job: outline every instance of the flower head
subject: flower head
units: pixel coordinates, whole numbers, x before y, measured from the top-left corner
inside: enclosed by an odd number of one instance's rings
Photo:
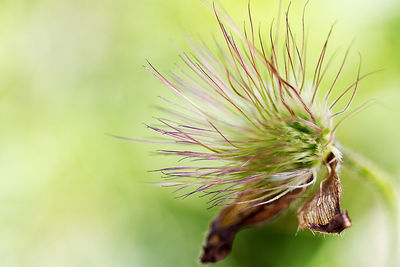
[[[160,150],[161,154],[177,155],[191,164],[158,170],[165,174],[165,186],[177,186],[179,191],[185,191],[181,197],[197,194],[210,197],[210,206],[225,206],[211,226],[201,262],[214,262],[225,258],[230,251],[234,236],[241,228],[266,222],[286,208],[308,188],[316,182],[321,167],[326,167],[329,176],[321,183],[317,193],[301,207],[298,214],[299,226],[324,233],[339,233],[352,224],[346,211],[342,212],[339,205],[341,189],[338,172],[341,155],[335,140],[335,132],[341,121],[335,124],[332,119],[347,112],[356,93],[359,81],[363,78],[359,69],[354,83],[342,91],[336,99],[332,100],[331,96],[346,60],[347,50],[328,88],[321,89],[321,83],[327,72],[326,53],[332,28],[328,33],[317,62],[309,63],[306,57],[306,43],[303,12],[301,43],[296,41],[289,23],[289,9],[286,13],[284,39],[278,40],[278,31],[272,24],[268,32],[268,42],[263,39],[261,30],[255,31],[249,7],[249,25],[241,32],[226,14],[221,15],[214,7],[215,15],[223,36],[224,44],[217,43],[219,53],[214,53],[205,45],[193,45],[193,53],[180,52],[180,56],[185,66],[168,78],[149,63],[148,70],[183,99],[184,104],[163,99],[170,104],[171,109],[162,108],[170,115],[169,119],[158,119],[160,126],[146,126],[180,145],[179,149]],[[337,104],[347,96],[347,100],[342,110],[335,110]]]

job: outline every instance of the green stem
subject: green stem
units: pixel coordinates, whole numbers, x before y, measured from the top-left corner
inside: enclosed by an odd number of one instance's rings
[[[344,165],[359,174],[360,177],[371,183],[373,187],[377,190],[387,210],[391,230],[389,238],[390,238],[390,259],[391,263],[398,263],[398,206],[397,191],[398,185],[394,178],[388,174],[371,161],[344,147],[339,147],[343,154],[344,161]]]

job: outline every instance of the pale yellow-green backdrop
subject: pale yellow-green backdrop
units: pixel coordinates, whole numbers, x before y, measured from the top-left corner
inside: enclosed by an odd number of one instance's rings
[[[172,94],[142,67],[148,58],[163,72],[173,69],[178,57],[174,44],[187,49],[184,32],[212,41],[211,33],[219,31],[213,13],[199,0],[0,0],[0,266],[4,267],[141,266],[195,266],[208,224],[218,209],[206,210],[205,199],[190,198],[184,201],[175,200],[171,190],[150,186],[148,182],[160,181],[158,174],[146,171],[172,165],[177,159],[159,157],[150,153],[159,146],[118,140],[107,135],[111,134],[141,138],[151,134],[141,122],[151,122],[158,113],[154,106],[163,102],[156,96]],[[395,177],[400,176],[400,5],[397,0],[312,0],[306,13],[310,32],[310,55],[315,55],[321,47],[331,24],[337,19],[331,48],[342,46],[343,50],[354,39],[352,58],[343,73],[347,81],[355,77],[359,50],[363,59],[363,71],[386,69],[361,83],[355,105],[375,97],[377,104],[345,122],[337,134],[341,143],[370,158]],[[388,251],[388,228],[384,208],[373,188],[349,171],[342,171],[343,207],[349,210],[354,225],[341,236],[320,236],[302,230],[296,237],[297,221],[294,209],[268,226],[244,231],[238,235],[232,254],[220,266],[382,266]],[[277,0],[251,0],[255,22],[267,28],[278,7]],[[223,0],[223,4],[240,25],[247,15],[247,0]],[[293,1],[292,8],[295,18],[302,8],[305,1]]]

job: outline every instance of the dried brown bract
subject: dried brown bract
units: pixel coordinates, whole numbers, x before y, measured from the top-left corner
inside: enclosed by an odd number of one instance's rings
[[[341,211],[340,205],[340,201],[342,190],[340,180],[338,174],[338,161],[332,153],[327,159],[326,165],[328,169],[328,177],[320,183],[320,188],[314,196],[310,199],[299,209],[298,214],[299,226],[314,231],[325,233],[340,233],[345,229],[351,227],[351,221],[346,211]]]

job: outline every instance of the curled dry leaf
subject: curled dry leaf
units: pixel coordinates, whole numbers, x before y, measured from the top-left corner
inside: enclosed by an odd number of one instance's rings
[[[266,204],[255,206],[249,202],[242,204],[230,205],[221,210],[221,211],[215,220],[211,224],[209,232],[207,236],[206,243],[203,247],[203,253],[201,257],[201,262],[204,263],[217,262],[222,260],[230,253],[235,236],[237,232],[246,227],[264,224],[277,216],[282,212],[287,209],[290,204],[304,193],[305,189],[303,188],[298,188],[272,202]],[[247,198],[246,196],[242,196],[237,200],[240,201]],[[275,196],[271,196],[263,201],[263,202],[273,198]],[[312,181],[312,174],[308,180],[308,181]]]

